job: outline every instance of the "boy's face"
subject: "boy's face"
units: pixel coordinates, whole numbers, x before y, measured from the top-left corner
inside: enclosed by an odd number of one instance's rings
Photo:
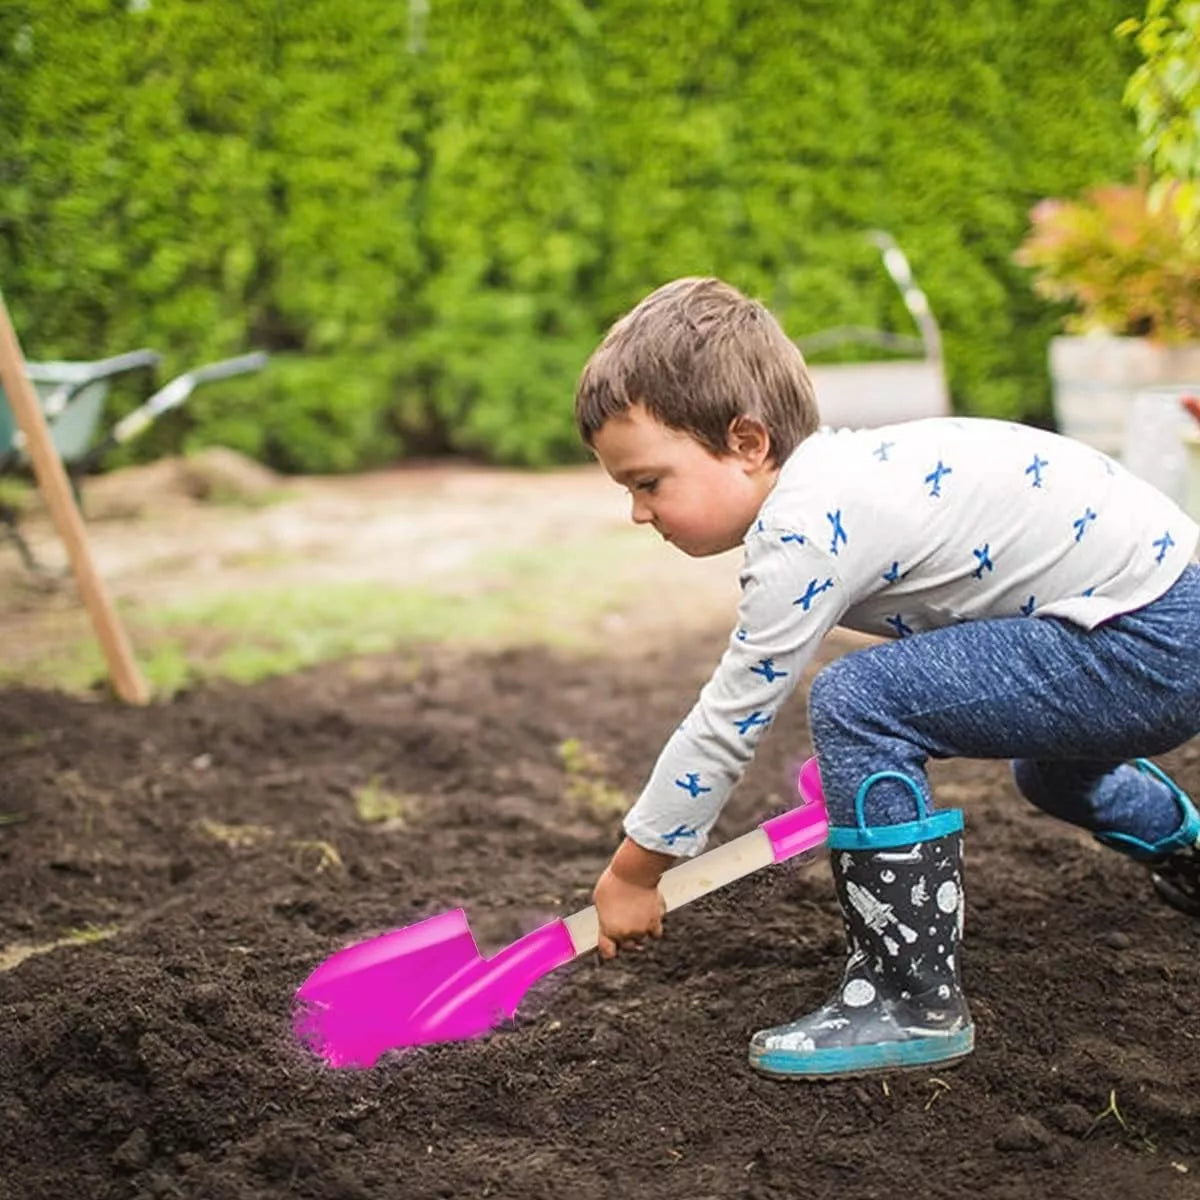
[[[761,424],[741,418],[730,427],[730,451],[719,458],[688,434],[663,425],[640,405],[634,405],[623,414],[609,419],[593,437],[593,448],[602,465],[615,482],[627,488],[632,498],[632,520],[638,524],[652,524],[662,537],[692,557],[717,554],[739,545],[778,476],[778,470],[770,463],[769,440]]]

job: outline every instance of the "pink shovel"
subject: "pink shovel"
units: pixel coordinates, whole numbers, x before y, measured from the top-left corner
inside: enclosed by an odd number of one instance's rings
[[[479,953],[463,909],[446,912],[340,950],[320,964],[297,991],[294,1029],[301,1042],[333,1067],[370,1067],[388,1050],[480,1037],[512,1017],[525,994],[539,978],[597,947],[598,923],[595,908],[589,907],[532,931],[487,959]],[[796,785],[806,804],[768,820],[751,832],[668,870],[658,886],[668,912],[759,869],[821,845],[827,836],[827,824],[817,760],[809,759],[801,768]]]

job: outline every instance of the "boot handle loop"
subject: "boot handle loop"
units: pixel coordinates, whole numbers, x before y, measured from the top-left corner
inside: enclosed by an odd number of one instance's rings
[[[867,793],[872,785],[881,780],[888,779],[899,781],[908,787],[916,801],[917,820],[925,820],[931,815],[925,795],[911,777],[896,771],[883,771],[871,774],[863,782],[859,788],[855,798],[855,814],[858,827],[863,830],[867,828],[864,809]]]

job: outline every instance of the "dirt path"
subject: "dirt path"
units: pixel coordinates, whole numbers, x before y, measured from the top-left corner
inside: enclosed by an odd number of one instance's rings
[[[494,565],[521,555],[536,556],[538,578],[553,587],[574,586],[586,608],[579,614],[579,641],[600,646],[619,633],[640,643],[677,629],[694,629],[731,616],[736,597],[736,556],[691,561],[629,523],[626,497],[595,466],[535,474],[459,466],[425,465],[355,477],[276,480],[259,478],[244,463],[225,467],[240,474],[230,485],[242,503],[195,499],[196,478],[174,460],[91,480],[84,494],[89,540],[95,562],[137,644],[142,617],[171,606],[255,591],[377,584],[388,589],[432,588],[458,592],[520,585]],[[0,665],[13,673],[88,639],[91,632],[66,568],[65,554],[48,520],[36,512],[22,525],[38,559],[60,578],[50,587],[26,570],[12,546],[0,544]],[[590,554],[602,542],[604,558]]]

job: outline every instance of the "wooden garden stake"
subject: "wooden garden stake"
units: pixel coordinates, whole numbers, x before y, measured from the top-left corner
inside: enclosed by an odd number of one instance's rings
[[[16,421],[24,436],[25,445],[40,489],[58,533],[66,547],[74,577],[100,643],[117,696],[129,703],[146,704],[150,694],[131,652],[130,644],[92,559],[82,519],[67,476],[27,374],[22,351],[2,296],[0,296],[0,380]]]

